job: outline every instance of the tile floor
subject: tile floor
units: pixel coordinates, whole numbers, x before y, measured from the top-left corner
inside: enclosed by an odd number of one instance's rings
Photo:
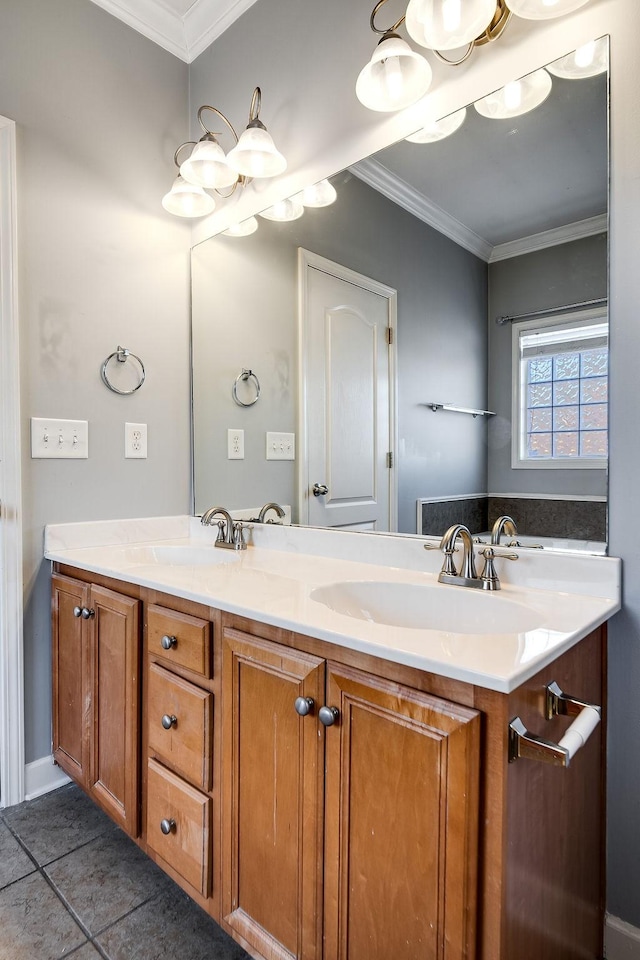
[[[247,960],[249,955],[236,944],[74,785],[67,785],[38,799],[0,811],[0,960],[56,960],[69,956],[76,960]]]

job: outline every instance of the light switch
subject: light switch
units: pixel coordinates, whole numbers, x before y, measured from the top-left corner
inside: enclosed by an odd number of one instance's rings
[[[31,418],[31,457],[35,459],[45,458],[68,459],[88,459],[88,420],[63,420],[57,419]]]
[[[266,432],[266,460],[295,460],[295,433]]]

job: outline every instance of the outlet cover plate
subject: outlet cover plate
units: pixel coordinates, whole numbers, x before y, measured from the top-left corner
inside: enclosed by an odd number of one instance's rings
[[[31,458],[36,459],[52,458],[59,459],[88,459],[88,420],[71,420],[36,418],[31,418]]]
[[[266,460],[295,460],[295,433],[270,432],[266,432]]]
[[[228,445],[227,458],[231,460],[237,460],[244,459],[244,429],[239,429],[229,428],[227,432]]]
[[[133,423],[125,422],[125,451],[124,455],[126,459],[142,459],[147,458],[147,424]]]

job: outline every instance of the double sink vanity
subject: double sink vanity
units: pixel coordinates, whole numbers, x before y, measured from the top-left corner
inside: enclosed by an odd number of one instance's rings
[[[586,713],[605,704],[605,622],[620,608],[620,563],[610,558],[517,548],[517,561],[498,565],[503,588],[496,592],[438,583],[443,554],[425,538],[353,533],[256,523],[247,529],[247,549],[215,549],[215,531],[191,517],[52,525],[46,531],[45,554],[53,563],[54,759],[136,842],[253,956],[270,960],[421,960],[425,958],[503,960],[601,956],[604,902],[604,722],[584,734]]]

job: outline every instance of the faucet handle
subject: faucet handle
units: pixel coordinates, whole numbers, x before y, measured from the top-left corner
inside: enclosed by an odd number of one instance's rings
[[[233,542],[235,549],[246,549],[246,543],[244,536],[245,525],[240,521],[238,521],[233,524]]]
[[[217,523],[218,529],[218,533],[216,537],[216,542],[225,542],[225,532],[226,524],[225,520],[220,519]]]
[[[490,546],[481,551],[481,555],[484,557],[485,563],[480,575],[483,590],[495,591],[501,589],[501,584],[494,565],[494,560],[498,558],[512,560],[518,560],[518,554],[495,554],[493,547]]]

